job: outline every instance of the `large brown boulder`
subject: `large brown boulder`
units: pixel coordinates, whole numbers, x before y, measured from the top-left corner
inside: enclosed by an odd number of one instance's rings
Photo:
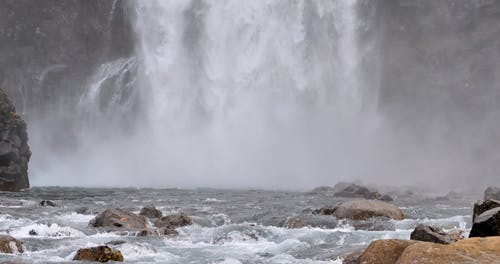
[[[336,218],[342,219],[361,220],[366,220],[373,217],[388,217],[396,220],[400,220],[404,219],[404,215],[402,211],[396,206],[386,202],[375,200],[355,200],[341,203],[336,208],[333,214]]]
[[[118,261],[122,262],[124,259],[120,251],[118,250],[113,250],[107,246],[97,246],[99,247],[85,248],[78,250],[78,251],[73,259],[74,260],[92,261],[99,262]]]
[[[477,237],[496,236],[500,236],[500,207],[497,207],[484,212],[476,217],[475,218],[470,232],[469,237]]]
[[[487,199],[496,200],[500,200],[500,188],[496,187],[489,187],[485,190],[484,195],[484,200],[489,200]]]
[[[156,227],[169,228],[175,228],[193,224],[192,223],[192,220],[186,215],[182,213],[180,214],[175,214],[162,217],[157,220],[154,224]]]
[[[28,164],[31,154],[28,144],[27,145],[28,139],[26,123],[22,119],[16,112],[14,106],[7,97],[7,96],[0,88],[0,191],[19,191],[26,188],[29,188],[28,171]]]
[[[430,242],[442,244],[450,244],[456,242],[460,237],[455,234],[448,234],[441,229],[421,224],[419,224],[412,232],[410,236],[411,240]]]
[[[417,243],[407,247],[401,255],[396,263],[397,264],[411,264],[415,263],[424,264],[437,264],[450,263],[459,264],[500,263],[500,237],[489,237],[485,238],[473,238],[465,239],[449,245],[436,244],[436,243],[423,242]]]
[[[365,251],[359,258],[359,264],[393,264],[397,262],[399,258],[406,248],[418,242],[409,240],[389,239],[385,240],[378,240],[371,242],[367,249]]]
[[[21,242],[13,237],[8,235],[0,235],[0,253],[23,253],[24,250]]]
[[[140,216],[122,209],[118,208],[114,208],[108,209],[96,216],[89,224],[93,227],[105,227],[114,229],[129,230],[136,230],[141,229],[141,230],[146,228],[146,220],[144,216]]]

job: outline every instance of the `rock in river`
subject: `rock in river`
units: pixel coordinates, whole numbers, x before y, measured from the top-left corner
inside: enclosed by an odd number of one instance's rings
[[[113,250],[107,246],[100,246],[96,247],[79,249],[73,259],[74,260],[93,261],[98,262],[119,261],[121,262],[125,260],[119,250]]]
[[[89,224],[94,227],[107,227],[115,229],[130,230],[136,230],[141,229],[141,230],[146,228],[146,220],[144,216],[140,216],[122,209],[118,208],[114,208],[108,209],[96,216]]]
[[[21,242],[13,237],[8,235],[0,235],[0,253],[15,253],[20,252],[18,253],[23,253],[23,247]]]
[[[160,218],[162,217],[162,212],[155,207],[153,206],[146,206],[142,208],[139,214],[140,215],[147,217],[151,219]]]
[[[160,227],[175,228],[193,224],[192,223],[192,220],[186,215],[182,213],[180,214],[175,214],[162,217],[157,220],[154,224],[156,227]]]
[[[337,218],[341,219],[362,220],[366,220],[373,217],[388,217],[396,220],[400,220],[404,219],[404,215],[402,211],[396,206],[386,202],[375,200],[355,200],[344,202],[337,206],[333,214]]]
[[[450,244],[456,242],[461,237],[454,234],[448,234],[441,229],[421,224],[419,224],[410,235],[410,240],[414,240],[444,244]]]

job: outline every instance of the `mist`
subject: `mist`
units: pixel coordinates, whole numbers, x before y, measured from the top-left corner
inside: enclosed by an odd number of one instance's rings
[[[50,63],[32,66],[30,74],[40,77],[32,82],[22,81],[25,75],[4,74],[0,81],[28,121],[32,158],[29,171],[32,186],[50,186],[190,188],[202,187],[221,188],[308,189],[318,186],[356,180],[378,185],[425,185],[432,189],[479,189],[498,180],[500,153],[499,107],[500,91],[498,87],[500,44],[498,26],[500,4],[494,3],[459,1],[452,5],[443,2],[371,1],[225,1],[116,1],[100,5],[106,45],[101,52],[107,56],[81,55],[94,63],[50,60]],[[75,78],[70,72],[83,73]],[[124,34],[124,23],[130,27]]]

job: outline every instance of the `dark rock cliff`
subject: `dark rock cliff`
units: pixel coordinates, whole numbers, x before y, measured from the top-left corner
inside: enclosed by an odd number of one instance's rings
[[[134,50],[133,32],[130,19],[128,19],[128,2],[124,0],[51,0],[40,1],[34,0],[2,0],[0,4],[0,86],[4,88],[20,113],[29,115],[43,112],[48,108],[67,103],[73,103],[71,99],[78,98],[88,79],[98,66],[105,62],[132,55]]]
[[[28,139],[26,128],[26,124],[16,112],[14,107],[4,92],[0,89],[0,191],[19,191],[25,188],[29,188],[28,171],[28,164],[31,154],[28,144],[27,145]]]

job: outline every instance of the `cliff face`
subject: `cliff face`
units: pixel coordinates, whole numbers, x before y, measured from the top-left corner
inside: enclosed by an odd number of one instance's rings
[[[18,112],[25,114],[38,114],[50,107],[78,98],[85,86],[88,79],[98,66],[105,62],[132,55],[134,48],[133,35],[131,21],[128,17],[128,3],[124,0],[105,1],[97,0],[48,0],[44,1],[28,0],[5,0],[0,2],[0,84],[17,107]]]
[[[28,144],[27,145],[28,139],[26,128],[26,124],[16,112],[14,107],[4,92],[0,89],[0,191],[19,191],[25,188],[29,188],[28,171],[28,164],[31,154]]]

